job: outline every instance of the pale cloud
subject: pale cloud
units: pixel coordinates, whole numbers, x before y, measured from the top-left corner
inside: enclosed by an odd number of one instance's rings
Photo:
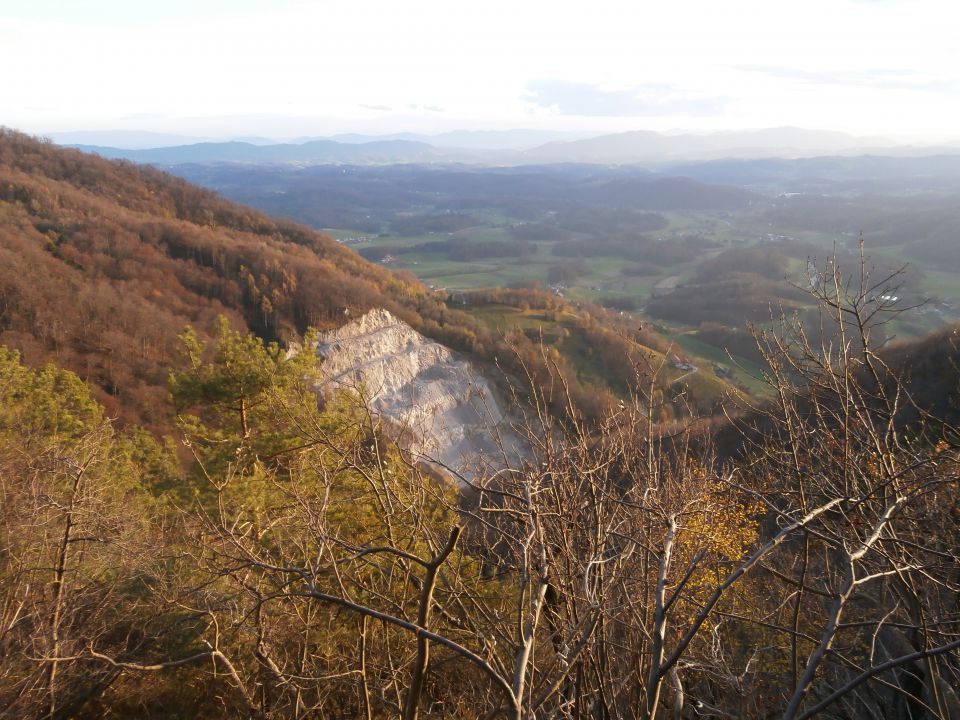
[[[544,0],[466,2],[462,0],[282,0],[255,0],[199,2],[177,0],[169,11],[155,4],[115,0],[0,0],[0,67],[17,68],[0,81],[4,103],[0,123],[38,132],[118,127],[118,120],[140,116],[133,129],[210,134],[222,122],[230,134],[272,134],[280,124],[299,134],[316,134],[318,122],[331,131],[417,130],[523,126],[600,130],[757,127],[789,124],[867,132],[952,132],[960,101],[960,6],[940,0],[870,3],[847,0],[814,0],[790,4],[756,0],[678,0],[670,3],[594,0],[588,5]]]
[[[433,105],[421,104],[408,104],[407,109],[413,111],[422,111],[440,113],[444,112],[444,109],[441,107]]]
[[[742,65],[734,68],[759,73],[776,78],[801,81],[815,85],[833,85],[885,89],[909,90],[918,92],[956,94],[960,91],[960,79],[940,77],[914,71],[883,68],[854,71],[844,70],[819,70],[813,71],[796,68]]]
[[[692,115],[713,116],[722,114],[727,100],[721,97],[700,97],[688,95],[666,86],[653,84],[623,88],[613,88],[553,79],[531,81],[528,85],[525,99],[539,106],[554,109],[561,114],[587,116],[626,117],[635,117]]]

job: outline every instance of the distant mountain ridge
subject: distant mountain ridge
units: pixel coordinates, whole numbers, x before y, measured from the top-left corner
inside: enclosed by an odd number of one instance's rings
[[[886,154],[913,156],[930,152],[921,147],[907,147],[879,138],[864,138],[836,132],[786,127],[747,131],[671,135],[642,130],[577,138],[576,133],[552,133],[530,130],[498,131],[457,131],[433,135],[405,133],[386,135],[343,134],[322,138],[302,138],[288,143],[271,143],[263,138],[225,142],[204,142],[164,147],[133,149],[84,143],[70,146],[107,157],[161,165],[196,163],[278,163],[325,164],[457,163],[512,166],[570,163],[608,165],[640,164],[650,167],[725,159],[804,158],[828,155]]]
[[[66,146],[76,146],[80,145],[91,146],[114,147],[129,149],[148,149],[162,147],[179,146],[204,142],[210,142],[211,138],[170,133],[127,130],[104,130],[102,131],[76,131],[47,133],[48,137],[58,144]]]
[[[551,142],[573,141],[595,137],[602,134],[598,132],[578,132],[548,131],[527,129],[515,130],[460,130],[434,134],[412,133],[401,133],[385,135],[357,134],[348,133],[334,135],[328,138],[303,138],[292,141],[299,142],[321,139],[327,139],[345,143],[363,143],[387,140],[405,140],[426,143],[438,148],[477,150],[526,150]]]
[[[858,138],[844,133],[787,127],[748,131],[735,131],[704,134],[690,134],[668,135],[647,131],[634,131],[569,142],[553,142],[523,153],[525,162],[574,162],[608,164],[645,163],[661,163],[700,159],[775,157],[797,157],[862,151],[866,148],[891,147],[895,144],[880,139]]]
[[[161,433],[171,430],[167,383],[170,369],[179,363],[180,333],[190,324],[200,340],[210,340],[218,316],[225,316],[234,328],[279,343],[300,341],[306,329],[333,330],[373,309],[384,310],[413,330],[484,364],[497,360],[501,367],[520,373],[520,351],[526,369],[548,378],[556,369],[524,334],[508,340],[469,313],[446,304],[447,293],[430,290],[410,274],[394,272],[368,261],[328,236],[292,222],[274,219],[152,167],[112,161],[0,128],[0,344],[19,351],[27,365],[36,366],[49,361],[85,379],[112,417]],[[593,387],[581,386],[571,370],[569,386],[575,401],[598,412],[607,397]],[[326,167],[333,174],[349,178],[337,167]],[[401,166],[367,170],[405,171]]]
[[[364,163],[428,162],[440,156],[435,148],[424,143],[401,140],[387,140],[354,144],[336,142],[332,140],[314,140],[300,144],[276,144],[264,145],[238,141],[222,142],[208,142],[177,146],[136,150],[120,148],[80,145],[70,147],[111,159],[125,159],[142,163],[164,165],[195,163]]]
[[[218,315],[226,315],[233,325],[270,340],[295,340],[307,327],[334,328],[346,322],[348,314],[382,307],[417,329],[427,324],[454,344],[462,330],[471,330],[470,319],[446,308],[442,299],[411,277],[402,277],[367,261],[330,238],[291,222],[274,220],[151,167],[115,162],[55,146],[13,131],[0,129],[0,344],[18,349],[30,365],[51,360],[89,381],[111,414],[153,429],[166,427],[167,375],[176,358],[178,335],[188,323],[205,339]]]

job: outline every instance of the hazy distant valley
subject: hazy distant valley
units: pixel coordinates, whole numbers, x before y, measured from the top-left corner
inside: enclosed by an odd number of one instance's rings
[[[801,288],[809,282],[809,262],[819,263],[835,252],[848,264],[858,256],[860,234],[877,273],[890,273],[907,266],[899,282],[898,303],[911,309],[898,317],[893,333],[904,338],[919,337],[960,317],[960,154],[907,158],[871,156],[712,161],[652,170],[643,165],[540,165],[498,168],[439,164],[291,166],[287,164],[212,163],[168,166],[170,170],[235,200],[318,228],[364,256],[391,268],[408,270],[433,287],[452,291],[496,287],[536,287],[575,301],[593,301],[619,311],[635,312],[690,329],[708,322],[742,328],[745,322],[767,320],[770,304],[803,310],[808,305]]]
[[[960,278],[957,158],[828,157],[701,162],[672,167],[635,164],[464,165],[445,162],[203,162],[151,165],[112,161],[0,129],[0,709],[3,717],[307,718],[398,717],[616,718],[711,717],[810,717],[854,683],[862,710],[841,717],[960,718],[957,558],[960,451],[957,325]],[[872,276],[860,276],[860,231]],[[901,697],[916,699],[939,712],[916,712]]]
[[[83,146],[85,150],[150,163],[233,200],[314,228],[384,269],[409,272],[424,283],[428,291],[494,336],[521,332],[530,343],[542,340],[560,352],[586,397],[592,392],[624,394],[623,358],[633,342],[667,360],[666,388],[689,368],[697,370],[683,382],[695,407],[712,412],[732,387],[751,395],[766,392],[759,381],[762,361],[748,328],[768,328],[782,311],[815,325],[816,305],[808,292],[832,255],[845,268],[859,265],[861,236],[873,280],[896,276],[884,296],[894,312],[882,331],[884,341],[919,339],[960,319],[960,156],[947,148],[914,148],[836,133],[781,129],[696,136],[640,132],[584,137],[528,131],[455,132],[442,135],[343,135],[277,144],[265,139],[229,142],[128,149]],[[634,336],[614,351],[595,350],[597,334],[591,323]],[[492,343],[484,338],[480,354],[490,360]],[[876,154],[859,154],[872,143]]]
[[[947,0],[556,2],[221,0],[154,2],[36,0],[0,3],[0,67],[5,68],[0,123],[0,720],[960,720],[960,129],[960,8]]]

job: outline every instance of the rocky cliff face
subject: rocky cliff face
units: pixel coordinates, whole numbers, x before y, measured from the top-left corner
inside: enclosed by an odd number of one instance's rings
[[[378,414],[403,429],[404,444],[421,459],[437,461],[471,478],[486,469],[502,467],[501,445],[513,460],[523,455],[523,444],[512,429],[492,384],[483,377],[476,366],[447,348],[423,336],[385,310],[374,310],[341,328],[322,334],[316,350],[322,361],[321,393],[344,389],[362,394]]]

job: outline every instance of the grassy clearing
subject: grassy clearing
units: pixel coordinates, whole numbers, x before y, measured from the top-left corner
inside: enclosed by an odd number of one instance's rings
[[[650,235],[675,243],[688,235],[699,234],[721,246],[702,251],[691,261],[661,267],[608,256],[590,256],[582,258],[587,271],[575,279],[563,283],[563,295],[569,302],[590,301],[601,303],[606,299],[620,298],[635,301],[640,308],[650,300],[658,283],[687,283],[696,278],[704,262],[728,247],[751,247],[769,233],[777,233],[812,243],[819,264],[836,249],[849,250],[851,238],[833,233],[774,228],[748,214],[723,216],[691,213],[664,213],[669,226]],[[543,240],[532,243],[533,251],[526,257],[494,257],[463,261],[451,259],[445,251],[399,253],[388,267],[409,270],[427,283],[453,290],[463,290],[536,284],[549,288],[550,268],[575,259],[552,254],[557,241]],[[369,247],[410,247],[456,239],[466,242],[512,242],[514,236],[508,224],[517,221],[498,211],[470,211],[477,225],[453,232],[403,237],[398,236],[372,237],[361,243],[348,243],[357,250]],[[673,338],[686,354],[700,359],[704,369],[699,374],[721,381],[713,372],[714,363],[730,368],[733,381],[755,396],[766,392],[766,386],[755,378],[760,369],[743,360],[738,370],[722,352],[687,335],[678,334]],[[960,275],[939,270],[928,263],[919,265],[924,274],[920,291],[929,297],[960,299]],[[902,337],[915,337],[943,325],[949,319],[937,312],[905,314],[891,329]],[[525,316],[517,309],[502,309],[485,314],[491,322],[531,330],[539,322],[547,335],[554,336],[550,321]],[[580,347],[575,333],[569,333],[563,348],[582,375],[604,383],[590,357],[590,347]],[[907,245],[871,249],[874,256],[887,262],[909,259]],[[788,276],[802,282],[806,272],[806,259],[792,258],[788,268]],[[348,228],[326,229],[326,233],[341,239],[365,235]],[[654,274],[630,275],[630,268],[653,270]],[[694,381],[704,385],[703,377]]]
[[[926,295],[943,299],[950,298],[956,300],[960,299],[960,275],[948,272],[927,270],[921,282],[921,289]]]
[[[539,310],[527,310],[500,304],[467,307],[468,311],[498,333],[518,329],[535,341],[541,338],[548,347],[555,347],[570,363],[579,382],[613,390],[618,393],[627,393],[633,378],[609,377],[604,362],[588,339],[578,326],[576,314],[570,311],[561,312],[555,315]],[[673,366],[672,359],[653,349],[637,346],[640,356],[646,360],[651,370],[657,370],[657,385],[674,396],[687,392],[702,407],[722,400],[734,391],[734,385],[713,373],[713,364],[729,364],[720,362],[721,353],[714,348],[695,341],[683,348],[683,352],[698,369],[693,373]],[[762,385],[748,378],[744,372],[735,370],[734,382],[751,394]]]
[[[517,257],[493,258],[465,261],[452,260],[443,252],[417,252],[400,254],[390,266],[409,270],[428,283],[441,284],[452,289],[485,288],[529,282],[547,284],[550,267],[572,259],[552,254],[556,241],[534,241],[535,250],[521,262]],[[685,279],[695,276],[699,263],[719,253],[718,249],[704,252],[694,261],[661,268],[659,274],[640,278],[622,274],[622,268],[637,264],[617,257],[595,256],[583,258],[589,271],[573,281],[564,283],[567,297],[595,300],[616,295],[634,295],[637,301],[643,303],[648,297],[654,284],[664,277],[678,275]],[[515,238],[508,224],[518,221],[497,210],[471,210],[477,225],[450,233],[439,233],[416,236],[389,235],[385,237],[365,235],[369,239],[349,245],[358,250],[377,247],[413,247],[427,243],[456,239],[468,242],[510,242]],[[704,215],[679,213],[665,213],[669,226],[651,235],[666,238],[665,242],[692,234],[702,234],[725,244],[743,236],[743,231],[731,220]],[[364,234],[350,229],[336,228],[325,231],[337,238],[355,238]]]
[[[502,227],[478,226],[459,230],[453,233],[451,237],[467,241],[513,241],[514,237],[508,228]]]
[[[771,389],[762,379],[762,368],[754,362],[735,355],[732,360],[723,350],[703,342],[688,334],[680,333],[669,337],[685,354],[705,361],[706,366],[702,368],[702,372],[714,373],[713,367],[717,365],[730,369],[733,383],[743,386],[750,395],[757,397],[765,397],[771,393]]]
[[[374,237],[368,236],[370,239],[366,241],[353,244],[350,246],[357,249],[377,247],[410,247],[420,245],[425,243],[442,241],[448,239],[447,234],[427,234],[425,235],[400,237],[402,236],[389,235],[382,237]]]

